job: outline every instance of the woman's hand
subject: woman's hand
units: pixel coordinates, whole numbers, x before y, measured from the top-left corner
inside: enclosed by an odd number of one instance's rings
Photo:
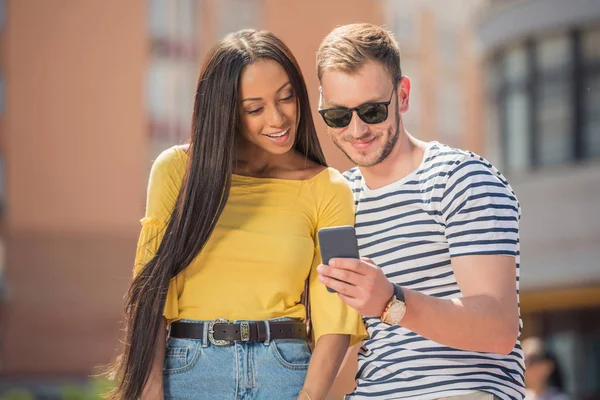
[[[162,379],[162,373],[159,379],[151,377],[144,388],[141,396],[141,400],[164,400],[163,384]]]
[[[155,347],[155,355],[151,371],[142,393],[141,400],[164,400],[163,381],[163,367],[165,354],[166,342],[167,323],[165,322],[159,329],[156,346]]]
[[[309,366],[303,389],[299,393],[298,400],[324,400],[326,399],[344,357],[347,351],[350,340],[350,335],[338,334],[328,334],[320,337],[313,352]]]

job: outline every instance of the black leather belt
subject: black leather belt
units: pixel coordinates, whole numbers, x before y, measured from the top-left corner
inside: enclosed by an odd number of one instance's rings
[[[222,319],[217,319],[209,322],[207,337],[212,344],[219,346],[228,345],[234,342],[265,342],[267,339],[267,324],[263,321],[254,321],[235,323]],[[307,339],[306,330],[306,326],[303,322],[297,321],[278,321],[268,323],[270,333],[269,340],[278,339]],[[170,336],[177,338],[200,339],[204,339],[204,323],[173,322],[170,327]]]

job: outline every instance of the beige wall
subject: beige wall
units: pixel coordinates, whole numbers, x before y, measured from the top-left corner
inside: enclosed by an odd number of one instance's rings
[[[2,133],[6,152],[8,253],[7,276],[10,299],[3,321],[2,368],[4,373],[89,373],[92,365],[108,362],[118,344],[115,339],[122,308],[122,299],[129,280],[138,227],[136,221],[143,213],[147,138],[143,102],[146,49],[146,2],[113,0],[100,2],[71,0],[36,1],[32,0],[7,1],[7,22],[4,47],[7,83],[6,118]]]
[[[10,205],[9,223],[14,229],[59,230],[97,232],[131,231],[131,214],[139,214],[139,204],[131,200],[137,198],[142,190],[140,177],[144,153],[138,150],[146,144],[143,102],[143,92],[146,43],[145,26],[145,0],[123,1],[82,2],[77,0],[57,0],[50,2],[10,1],[8,11],[7,75],[8,79],[6,137],[8,172],[8,201]]]

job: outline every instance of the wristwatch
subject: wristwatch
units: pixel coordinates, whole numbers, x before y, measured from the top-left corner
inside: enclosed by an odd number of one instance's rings
[[[399,325],[406,312],[406,305],[404,295],[402,289],[399,285],[393,284],[394,294],[392,298],[384,310],[381,316],[381,321],[389,325]]]

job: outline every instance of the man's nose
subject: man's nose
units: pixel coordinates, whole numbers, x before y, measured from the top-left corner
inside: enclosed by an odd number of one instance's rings
[[[367,124],[359,118],[356,111],[352,111],[352,117],[350,123],[348,127],[348,132],[351,133],[354,138],[359,138],[363,136],[368,132],[369,128]]]

